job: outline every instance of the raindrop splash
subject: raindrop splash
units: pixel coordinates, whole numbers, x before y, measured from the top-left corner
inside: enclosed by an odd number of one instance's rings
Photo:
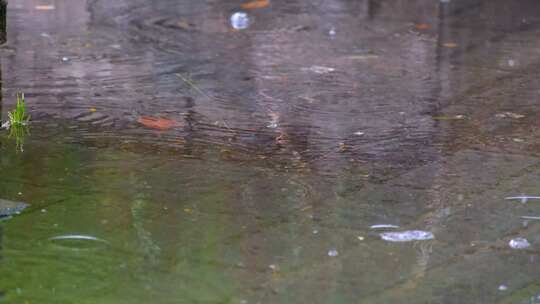
[[[332,249],[328,251],[328,256],[332,257],[336,257],[340,254],[339,253],[336,249]]]
[[[516,238],[515,238],[509,241],[509,246],[514,249],[525,249],[530,247],[531,246],[527,239],[520,237]]]
[[[370,226],[370,229],[395,229],[399,228],[399,226],[390,224],[378,224]]]
[[[505,200],[520,200],[522,204],[523,203],[527,203],[529,199],[530,201],[531,199],[536,200],[540,200],[540,196],[514,196],[512,197],[506,197]]]
[[[410,231],[394,232],[389,232],[381,233],[380,235],[383,240],[391,242],[405,242],[425,240],[429,240],[434,239],[433,233],[427,231],[415,230]]]

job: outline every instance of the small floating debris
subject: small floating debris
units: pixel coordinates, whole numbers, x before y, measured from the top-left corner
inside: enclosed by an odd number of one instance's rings
[[[353,60],[366,60],[375,59],[379,58],[379,56],[375,54],[358,54],[354,55],[351,55],[347,57],[348,59]]]
[[[340,254],[339,253],[336,249],[332,249],[328,251],[328,256],[331,257],[336,257]]]
[[[230,18],[230,23],[233,28],[237,30],[241,30],[246,29],[248,28],[251,22],[249,17],[247,13],[243,12],[237,12],[233,14],[232,14]]]
[[[55,10],[55,6],[53,5],[36,5],[35,8],[36,10],[47,11],[51,10]]]
[[[325,74],[336,71],[335,70],[335,69],[330,67],[320,66],[315,65],[308,68],[303,70],[305,70],[313,72],[317,74]]]
[[[435,120],[439,121],[454,120],[461,120],[465,119],[465,115],[451,115],[449,116],[443,115],[441,116],[433,116],[432,119]]]
[[[433,233],[427,231],[415,230],[409,230],[411,231],[393,232],[385,232],[380,234],[381,238],[386,241],[393,242],[405,242],[414,241],[429,240],[434,239]]]
[[[526,238],[519,237],[509,241],[509,246],[514,249],[525,249],[530,247],[531,245]]]
[[[505,200],[520,200],[522,204],[523,203],[527,203],[530,199],[536,200],[540,200],[540,196],[514,196],[512,197],[506,197]]]
[[[498,288],[499,291],[506,291],[508,290],[508,286],[504,285],[500,285]]]
[[[370,229],[395,229],[399,228],[399,226],[390,224],[378,224],[374,225],[372,225],[371,224]]]
[[[64,62],[68,62],[70,59],[69,58],[64,56],[63,58],[62,56],[62,61]]]
[[[357,132],[355,132],[354,135],[358,136],[362,136],[366,133],[359,131]]]
[[[505,118],[520,119],[525,117],[525,115],[509,112],[505,112],[503,113],[499,113],[495,115],[498,118]]]
[[[447,43],[443,43],[442,45],[447,48],[457,48],[458,46],[458,44],[454,42],[445,42]]]

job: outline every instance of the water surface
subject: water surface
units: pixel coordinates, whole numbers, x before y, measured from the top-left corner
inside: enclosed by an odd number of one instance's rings
[[[2,116],[5,120],[18,90],[25,92],[32,121],[29,132],[19,143],[4,130],[0,135],[0,199],[30,203],[22,213],[0,223],[0,297],[8,303],[540,303],[540,221],[521,218],[540,216],[538,201],[505,200],[509,197],[540,195],[540,112],[540,5],[537,1],[469,0],[438,1],[416,0],[274,0],[251,7],[240,1],[106,0],[37,1],[11,1],[8,8],[8,43],[0,49],[2,78]],[[231,24],[231,15],[243,11],[248,19],[244,25]],[[521,237],[529,246],[518,250],[508,244]],[[380,236],[399,235],[401,242],[391,242]]]

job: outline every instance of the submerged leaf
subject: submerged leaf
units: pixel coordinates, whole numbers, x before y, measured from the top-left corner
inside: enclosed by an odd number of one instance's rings
[[[253,0],[255,1],[248,2],[241,5],[241,8],[246,9],[256,9],[268,7],[270,5],[270,1],[268,0]]]
[[[138,120],[138,122],[146,127],[153,129],[162,130],[167,130],[176,127],[180,127],[184,125],[180,122],[173,120],[164,118],[156,117],[145,116],[141,116]]]

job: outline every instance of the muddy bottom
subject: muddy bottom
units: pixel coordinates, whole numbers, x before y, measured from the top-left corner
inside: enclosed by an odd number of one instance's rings
[[[23,0],[9,2],[7,43],[0,48],[2,98],[0,111],[4,121],[15,104],[15,92],[24,91],[32,123],[24,131],[0,131],[0,199],[4,202],[25,202],[27,207],[0,219],[0,303],[391,303],[540,303],[540,77],[540,2],[492,0],[427,1],[423,0],[257,0],[253,1],[125,0]]]

